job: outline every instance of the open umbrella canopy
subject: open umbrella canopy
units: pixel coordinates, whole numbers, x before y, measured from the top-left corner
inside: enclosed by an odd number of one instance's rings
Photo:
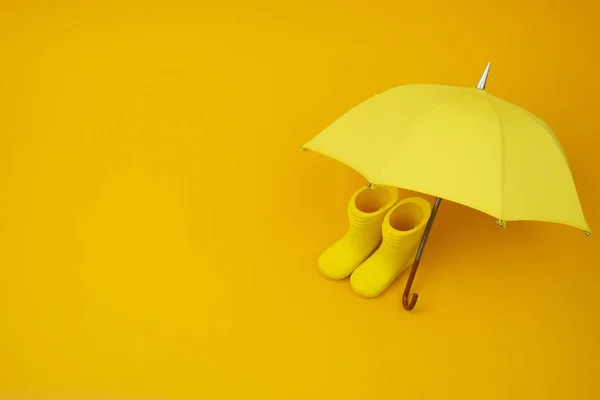
[[[396,87],[373,97],[353,108],[302,147],[330,157],[347,165],[362,174],[370,183],[400,187],[456,202],[484,212],[498,219],[502,225],[504,221],[532,220],[565,224],[584,230],[589,234],[590,229],[584,216],[568,162],[560,143],[548,125],[524,109],[497,97],[485,91],[485,83],[489,70],[489,63],[477,87],[463,87],[428,84],[417,84]]]

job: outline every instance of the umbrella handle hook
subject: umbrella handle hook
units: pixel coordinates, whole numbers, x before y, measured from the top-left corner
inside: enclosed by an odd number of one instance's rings
[[[410,274],[404,290],[403,297],[403,305],[404,309],[408,311],[412,310],[415,306],[419,296],[418,293],[413,293],[413,294],[409,302],[409,297],[411,288],[419,265],[419,260],[415,260],[412,266]]]
[[[420,263],[421,257],[430,233],[437,213],[442,199],[438,197],[435,201],[433,208],[422,237],[414,262],[411,268],[411,271],[404,290],[403,297],[403,308],[408,311],[412,310],[415,306],[419,296],[418,293],[413,293],[412,297],[409,299],[410,291],[418,268]]]

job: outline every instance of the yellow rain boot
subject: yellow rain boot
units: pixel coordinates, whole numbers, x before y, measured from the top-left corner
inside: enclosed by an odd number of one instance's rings
[[[338,280],[346,278],[378,247],[382,239],[382,223],[386,214],[399,199],[398,188],[383,186],[376,186],[372,188],[364,187],[357,191],[352,197],[348,206],[349,228],[345,235],[320,255],[318,265],[322,274],[331,279]]]
[[[371,257],[370,257],[354,271],[350,279],[353,290],[358,294],[364,297],[374,297],[384,292],[405,269],[412,265],[426,225],[431,213],[431,204],[421,197],[410,197],[400,201],[388,212],[384,219],[382,229],[383,239],[381,244]]]

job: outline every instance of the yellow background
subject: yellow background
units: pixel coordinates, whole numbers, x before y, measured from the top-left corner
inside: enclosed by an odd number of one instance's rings
[[[600,184],[598,103],[600,58],[599,5],[586,1],[358,1],[344,0],[244,2],[12,1],[0,5],[0,397],[103,395],[121,398],[426,399],[591,399],[600,397],[600,340],[599,239],[572,228],[539,223],[512,223],[500,230],[489,216],[455,204],[443,203],[414,287],[422,295],[414,312],[402,311],[400,298],[406,274],[380,298],[367,301],[353,294],[347,282],[328,282],[316,269],[317,255],[345,231],[347,198],[365,181],[350,169],[316,154],[299,152],[300,146],[350,107],[392,86],[410,83],[476,84],[487,61],[493,62],[487,90],[536,113],[553,127],[568,156],[586,216],[593,230],[600,230]]]

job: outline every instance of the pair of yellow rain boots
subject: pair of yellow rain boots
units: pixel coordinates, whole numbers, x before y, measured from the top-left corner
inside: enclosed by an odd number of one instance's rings
[[[421,197],[411,197],[399,200],[398,188],[383,186],[376,186],[371,188],[366,187],[359,190],[352,196],[348,206],[349,228],[343,237],[322,253],[318,261],[319,268],[322,274],[331,279],[340,280],[351,276],[350,280],[353,290],[359,295],[365,297],[376,297],[385,291],[404,270],[412,265],[426,225],[431,213],[431,204]]]

